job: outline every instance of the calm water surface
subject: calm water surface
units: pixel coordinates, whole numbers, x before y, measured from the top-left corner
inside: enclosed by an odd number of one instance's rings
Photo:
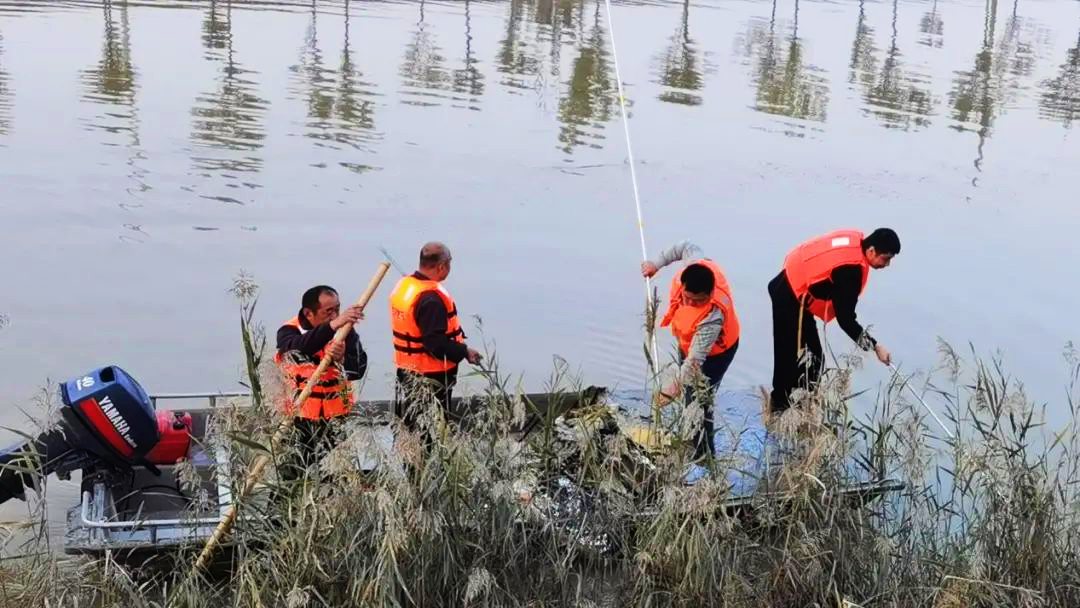
[[[593,384],[642,385],[640,249],[605,10],[596,0],[364,2],[121,2],[0,0],[0,314],[0,425],[22,425],[20,412],[39,388],[111,362],[129,369],[151,392],[232,389],[241,375],[237,301],[227,292],[238,272],[250,273],[261,287],[258,314],[270,331],[295,312],[301,291],[318,282],[336,286],[348,301],[358,296],[386,247],[407,268],[423,240],[442,239],[453,248],[455,266],[450,281],[474,343],[484,338],[527,389],[542,389],[557,354]],[[1080,2],[1072,0],[858,2],[701,0],[692,2],[616,2],[613,10],[650,252],[687,237],[726,267],[743,323],[743,344],[725,383],[733,387],[767,384],[771,370],[771,328],[766,286],[791,244],[837,226],[896,227],[905,247],[891,269],[873,275],[859,315],[908,369],[935,364],[938,337],[1004,353],[1006,365],[1038,399],[1059,399],[1066,376],[1060,351],[1077,333],[1076,247],[1080,136]],[[376,398],[390,393],[391,355],[385,306],[392,275],[360,333],[373,362],[365,393]],[[888,376],[870,364],[858,377],[858,388],[874,388]],[[838,353],[850,348],[847,338],[831,328],[827,339]]]

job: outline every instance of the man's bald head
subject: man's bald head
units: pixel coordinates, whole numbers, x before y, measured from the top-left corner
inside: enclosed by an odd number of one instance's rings
[[[451,256],[449,249],[442,242],[428,242],[421,249],[419,260],[419,270],[426,275],[436,280],[444,280],[449,273],[450,268]]]

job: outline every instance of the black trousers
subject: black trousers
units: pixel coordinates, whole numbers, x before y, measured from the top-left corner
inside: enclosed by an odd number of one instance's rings
[[[791,287],[785,272],[781,271],[768,285],[772,306],[774,349],[774,362],[771,398],[771,409],[775,414],[789,409],[791,392],[797,387],[813,390],[820,379],[824,361],[824,355],[815,320],[812,314],[801,305]],[[800,361],[799,348],[806,349],[805,360]],[[799,327],[801,317],[801,334]]]
[[[435,402],[441,409],[445,416],[449,411],[453,387],[456,382],[456,370],[446,373],[423,375],[406,370],[398,369],[395,389],[394,410],[396,416],[406,429],[415,432],[418,427],[418,417]],[[426,432],[423,438],[425,449],[430,446],[431,438]]]
[[[316,420],[296,417],[287,440],[293,445],[278,467],[279,480],[286,486],[304,477],[310,468],[318,464],[338,443],[341,437],[341,418],[326,419],[322,418]],[[275,491],[276,501],[284,498],[284,488]]]
[[[695,448],[694,459],[698,460],[707,455],[711,457],[715,456],[713,408],[716,390],[734,359],[739,344],[737,340],[729,349],[716,355],[706,357],[701,366],[701,371],[707,380],[707,386],[704,395],[696,395],[696,388],[693,383],[684,385],[684,394],[688,404],[696,401],[703,409],[703,422],[695,434],[694,442]]]

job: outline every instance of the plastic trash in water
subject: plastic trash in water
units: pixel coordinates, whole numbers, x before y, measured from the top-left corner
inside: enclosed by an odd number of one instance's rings
[[[769,433],[764,425],[761,398],[756,392],[749,390],[721,390],[717,391],[713,407],[714,433],[713,440],[719,470],[723,471],[733,496],[740,497],[750,495],[755,491],[759,482],[768,475],[769,470],[781,462],[783,450],[775,435]],[[653,407],[645,391],[623,390],[610,392],[611,400],[616,403],[621,414],[631,421],[652,424]],[[690,484],[697,483],[709,470],[699,466],[704,472],[688,468],[683,480]],[[663,408],[661,412],[662,423],[665,428],[672,426],[675,408]],[[642,433],[640,429],[632,427],[627,432]]]
[[[689,465],[684,473],[683,478],[684,483],[688,485],[692,485],[708,475],[709,471],[706,467],[693,463]]]

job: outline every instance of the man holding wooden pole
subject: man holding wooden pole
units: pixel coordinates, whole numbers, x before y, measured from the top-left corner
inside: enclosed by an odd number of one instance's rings
[[[282,481],[298,479],[305,469],[320,460],[337,444],[341,419],[350,412],[354,404],[350,383],[362,378],[367,369],[367,356],[355,330],[350,329],[342,342],[334,340],[336,331],[363,319],[363,306],[354,305],[342,311],[338,292],[328,285],[318,285],[304,292],[299,313],[284,323],[277,332],[277,352],[274,360],[281,368],[292,391],[285,404],[285,414],[294,416],[294,442],[297,454],[279,467]],[[292,402],[306,387],[313,372],[325,357],[331,358],[331,364],[313,389],[307,400],[298,407]]]
[[[291,429],[294,418],[286,415],[272,438],[270,451],[259,455],[248,474],[233,503],[217,527],[196,561],[194,571],[198,571],[206,567],[214,551],[231,529],[236,519],[240,502],[248,496],[262,477],[263,473],[287,432]],[[299,407],[306,402],[314,387],[320,380],[330,364],[331,357],[324,357],[317,366],[303,390],[293,402],[295,407]],[[389,263],[380,263],[376,272],[356,304],[362,310],[370,300],[389,268]],[[349,322],[337,329],[333,342],[344,343],[347,334],[352,329],[353,323]]]

